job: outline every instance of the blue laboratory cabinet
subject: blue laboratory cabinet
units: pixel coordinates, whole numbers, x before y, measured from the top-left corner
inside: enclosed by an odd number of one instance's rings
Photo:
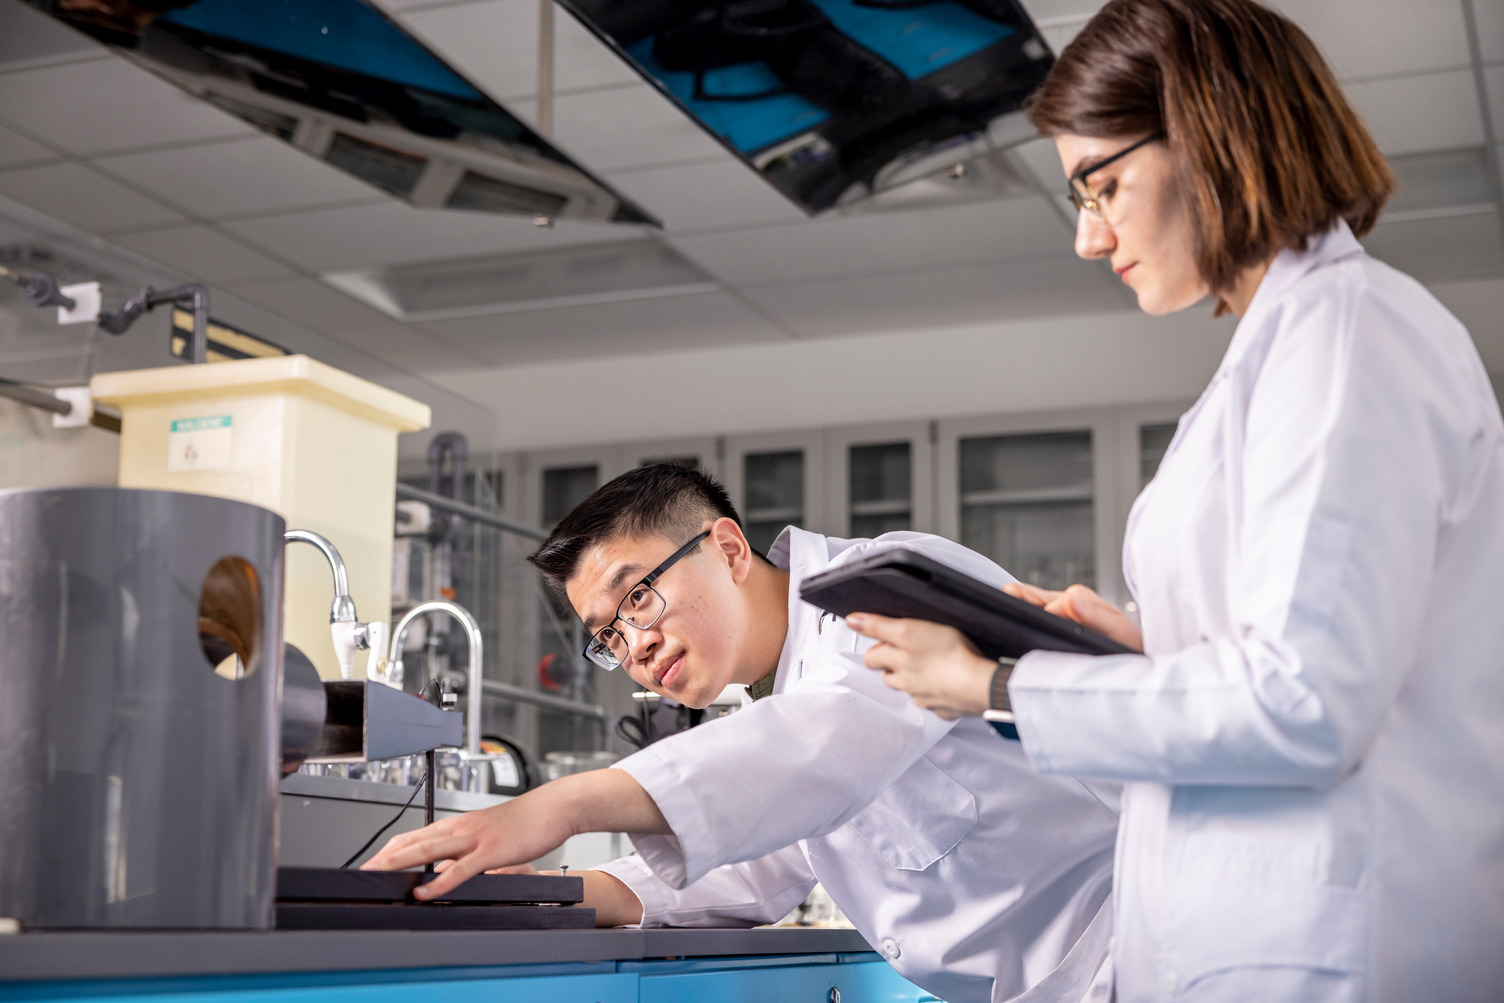
[[[0,1003],[28,1000],[87,1000],[93,1003],[453,1003],[884,1003],[924,1003],[935,999],[902,978],[851,931],[803,930],[700,931],[620,931],[537,933],[220,933],[22,934],[0,938]],[[414,964],[425,954],[433,965]]]

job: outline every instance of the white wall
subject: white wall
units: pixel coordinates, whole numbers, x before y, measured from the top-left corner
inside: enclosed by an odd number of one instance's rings
[[[1216,368],[1233,329],[1233,318],[1212,320],[1203,304],[1167,319],[1126,312],[958,328],[604,359],[589,359],[489,370],[437,374],[434,381],[495,411],[500,418],[493,449],[534,449],[660,438],[730,434],[887,421],[1195,399]],[[1489,372],[1504,374],[1504,278],[1436,287],[1437,294],[1472,329]]]

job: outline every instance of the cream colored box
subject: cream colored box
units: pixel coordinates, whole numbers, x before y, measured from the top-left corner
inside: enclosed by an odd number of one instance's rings
[[[101,374],[90,381],[94,400],[118,407],[123,412],[119,480],[121,487],[155,488],[228,497],[264,506],[282,514],[289,528],[311,529],[333,541],[348,566],[351,593],[362,621],[389,621],[397,434],[429,427],[432,410],[425,404],[301,355]],[[333,581],[326,560],[313,548],[296,544],[287,551],[285,639],[303,649],[326,679],[340,676],[327,622]]]

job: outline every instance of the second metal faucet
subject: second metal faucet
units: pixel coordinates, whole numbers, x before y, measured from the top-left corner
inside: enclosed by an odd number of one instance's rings
[[[466,633],[469,646],[465,752],[472,756],[480,755],[482,691],[483,687],[483,638],[477,621],[467,610],[455,603],[445,600],[432,600],[421,603],[409,610],[395,626],[392,632],[388,661],[388,673],[400,679],[402,672],[402,650],[406,632],[414,620],[429,613],[444,612],[459,621]]]

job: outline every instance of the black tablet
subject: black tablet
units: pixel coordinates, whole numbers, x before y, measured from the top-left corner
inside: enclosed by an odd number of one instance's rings
[[[1138,653],[1102,634],[1016,598],[912,550],[894,548],[805,578],[799,590],[804,601],[841,616],[859,611],[892,617],[921,619],[948,625],[960,630],[989,658],[1016,658],[1037,649],[1098,655]]]

